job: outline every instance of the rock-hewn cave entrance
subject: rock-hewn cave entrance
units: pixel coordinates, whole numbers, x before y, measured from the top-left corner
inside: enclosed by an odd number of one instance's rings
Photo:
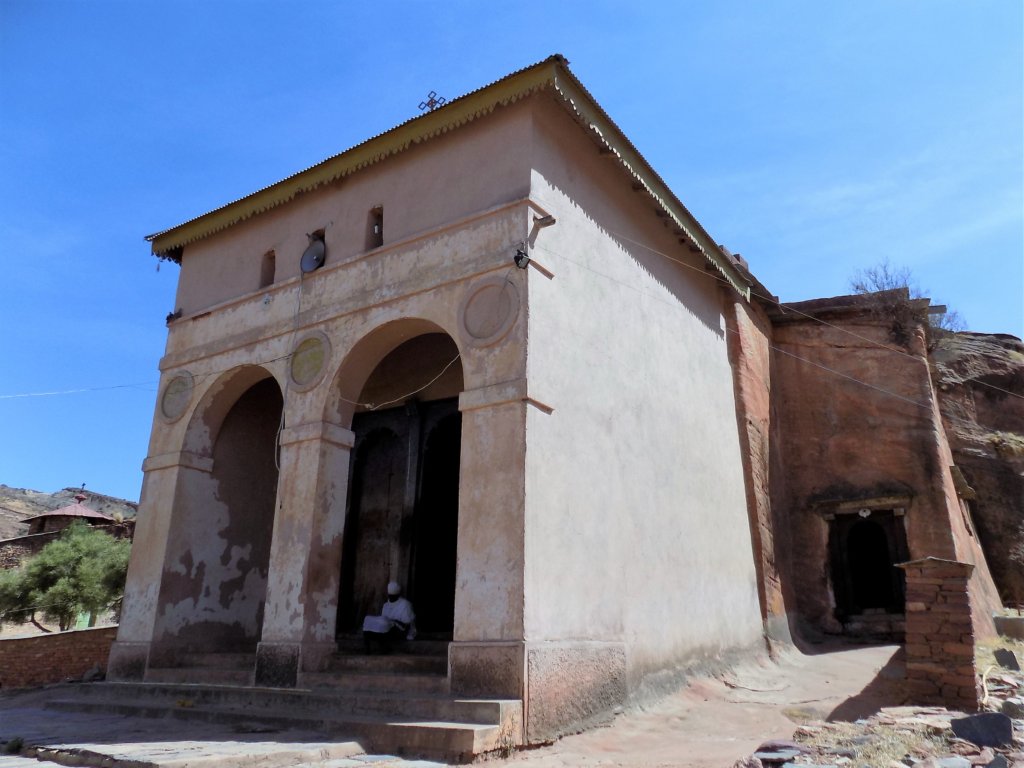
[[[836,617],[852,634],[893,635],[895,630],[880,617],[900,615],[904,613],[904,574],[895,564],[909,559],[903,520],[891,510],[871,510],[867,517],[856,514],[837,515],[830,525],[829,545]]]
[[[400,345],[382,360],[368,380],[359,399],[361,403],[388,402],[433,381],[432,385],[401,403],[378,409],[360,408],[353,417],[352,427],[355,437],[350,470],[349,496],[343,542],[338,617],[338,634],[357,632],[365,615],[379,613],[389,580],[397,580],[413,603],[420,633],[449,637],[453,627],[456,562],[461,424],[457,395],[463,386],[456,345],[444,334],[424,334]]]

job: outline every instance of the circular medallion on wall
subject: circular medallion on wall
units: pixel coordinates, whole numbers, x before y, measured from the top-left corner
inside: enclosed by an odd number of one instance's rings
[[[166,421],[171,422],[178,420],[185,413],[192,398],[194,383],[192,375],[187,372],[182,372],[175,375],[166,385],[160,398],[160,404],[159,408],[160,414]]]
[[[312,388],[319,382],[326,370],[330,352],[330,343],[326,336],[319,331],[302,339],[295,347],[291,355],[289,370],[291,381],[294,387],[300,391]]]
[[[469,341],[477,346],[487,346],[501,340],[513,326],[518,315],[519,307],[519,295],[516,286],[505,277],[492,277],[479,282],[473,285],[463,299],[460,309],[460,321],[461,329]]]

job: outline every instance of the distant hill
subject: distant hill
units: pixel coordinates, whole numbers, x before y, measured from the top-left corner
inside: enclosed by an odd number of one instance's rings
[[[118,515],[126,519],[134,518],[137,512],[137,503],[123,499],[77,488],[66,488],[54,493],[46,493],[29,489],[13,488],[0,483],[0,540],[16,537],[27,533],[29,526],[22,521],[41,513],[74,503],[75,494],[82,494],[86,497],[84,505],[94,510],[112,516]]]

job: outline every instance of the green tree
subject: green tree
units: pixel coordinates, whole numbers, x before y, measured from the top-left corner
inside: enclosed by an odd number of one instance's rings
[[[37,554],[16,570],[0,573],[0,623],[7,621],[18,623],[34,621],[37,611],[50,621],[56,621],[62,631],[69,629],[79,614],[89,612],[91,626],[98,614],[111,608],[117,609],[122,598],[130,548],[130,541],[116,539],[105,532],[77,521],[65,531],[60,538],[48,544]]]

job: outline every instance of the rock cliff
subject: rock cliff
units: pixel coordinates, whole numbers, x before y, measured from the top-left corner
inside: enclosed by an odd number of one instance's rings
[[[1024,604],[1024,342],[1010,334],[945,333],[936,340],[931,354],[935,384],[940,394],[940,408],[955,462],[973,492],[970,504],[973,519],[995,581],[1005,603]]]

